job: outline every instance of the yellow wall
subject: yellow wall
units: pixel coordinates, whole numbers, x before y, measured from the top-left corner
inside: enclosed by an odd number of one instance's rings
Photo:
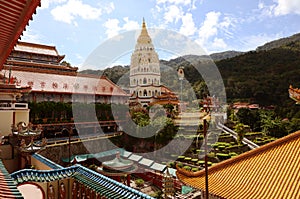
[[[29,109],[27,110],[15,110],[16,115],[15,119],[15,123],[18,124],[20,122],[25,122],[27,125],[29,122]]]
[[[4,135],[5,136],[9,135],[11,132],[11,126],[13,123],[13,112],[15,112],[15,124],[17,124],[19,122],[25,122],[27,125],[29,121],[29,109],[27,110],[0,110],[0,134]]]
[[[5,136],[9,135],[11,132],[11,127],[13,120],[13,110],[1,110],[0,113],[0,134],[4,135]]]
[[[33,165],[35,169],[40,170],[52,170],[52,168],[51,168],[45,164],[41,162],[35,158],[31,156],[31,165]]]

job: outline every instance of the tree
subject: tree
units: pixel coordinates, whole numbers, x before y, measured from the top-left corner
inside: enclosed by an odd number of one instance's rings
[[[262,129],[265,134],[270,136],[279,138],[284,136],[287,135],[287,132],[281,119],[277,116],[276,117],[274,112],[270,112],[264,111],[260,113],[261,121],[261,125]]]
[[[251,110],[247,108],[240,108],[236,114],[237,117],[239,122],[250,126],[252,130],[260,130],[260,118],[258,110]]]
[[[237,134],[238,135],[237,137],[237,141],[240,145],[241,144],[245,134],[245,129],[244,124],[240,123],[239,123],[234,126],[234,130]]]

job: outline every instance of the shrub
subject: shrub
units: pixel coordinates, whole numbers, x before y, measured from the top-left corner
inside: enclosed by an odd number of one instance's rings
[[[223,153],[218,153],[216,154],[220,161],[221,159],[221,161],[224,160],[228,159],[231,157],[227,154]]]
[[[170,162],[169,165],[170,168],[175,168],[175,162]]]
[[[180,168],[184,167],[182,166],[184,165],[180,162],[176,164],[178,165],[177,166]]]
[[[191,171],[194,172],[196,172],[200,170],[197,168],[192,168]]]
[[[216,157],[214,156],[216,155],[212,152],[211,152],[207,154],[207,157],[212,158]]]
[[[232,156],[237,156],[238,154],[234,152],[230,152],[229,155],[229,156],[234,157]]]
[[[218,148],[220,150],[224,150],[226,147],[227,146],[219,145]]]
[[[196,151],[198,154],[203,153],[204,153],[204,150],[197,149]]]
[[[144,184],[144,180],[142,179],[136,179],[135,182],[135,184],[139,187],[143,186]]]
[[[182,168],[188,171],[192,170],[191,169],[191,167],[186,165],[187,166],[185,166]]]
[[[196,163],[199,165],[202,165],[206,162],[204,160],[200,160]]]
[[[185,156],[184,161],[190,161],[191,159],[191,157],[186,157]]]
[[[178,160],[181,161],[185,159],[185,156],[178,156]]]

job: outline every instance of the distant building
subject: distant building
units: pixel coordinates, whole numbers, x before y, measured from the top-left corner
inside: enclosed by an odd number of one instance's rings
[[[159,58],[156,52],[153,44],[147,30],[145,21],[143,19],[142,29],[137,41],[134,52],[131,56],[130,73],[130,102],[134,104],[137,103],[141,104],[144,108],[150,104],[156,104],[162,102],[163,104],[170,103],[174,105],[178,105],[179,101],[177,96],[169,89],[161,85],[161,78]]]
[[[21,100],[32,102],[50,101],[61,102],[82,102],[89,103],[93,102],[100,103],[123,103],[127,102],[128,96],[122,89],[104,76],[85,75],[78,73],[78,68],[70,66],[67,62],[62,62],[64,55],[59,55],[55,47],[46,45],[22,42],[19,42],[8,58],[1,73],[7,77],[9,73],[12,78],[17,78],[17,85],[25,87],[27,86],[31,87],[32,91],[29,95],[24,95]]]

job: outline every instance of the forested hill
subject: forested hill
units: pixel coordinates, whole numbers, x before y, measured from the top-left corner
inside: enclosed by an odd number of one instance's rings
[[[289,98],[288,93],[289,84],[300,88],[300,43],[298,35],[295,36],[268,43],[265,47],[259,47],[259,50],[247,52],[233,57],[220,60],[215,62],[221,74],[224,81],[228,101],[244,100],[263,105],[278,105],[284,107],[294,106],[294,102]],[[180,57],[167,61],[161,59],[161,64],[169,66],[176,70],[178,67],[183,66],[187,80],[193,85],[198,96],[201,97],[207,92],[204,85],[197,72],[190,62],[186,61],[186,57]],[[118,66],[102,71],[102,73],[115,82],[125,73],[129,71],[129,67]],[[190,55],[189,60],[194,60],[193,63],[204,64],[205,65],[207,58]],[[164,81],[168,81],[169,79],[166,73],[162,75]]]
[[[283,38],[269,42],[265,44],[262,46],[257,47],[256,51],[266,50],[270,50],[274,48],[277,48],[288,45],[292,46],[294,42],[295,43],[296,43],[300,41],[300,33],[296,34],[295,34],[289,37]]]
[[[237,57],[220,61],[216,63],[222,75],[226,88],[227,97],[231,100],[238,99],[250,99],[254,102],[266,105],[274,104],[275,105],[285,104],[291,102],[288,95],[288,91],[289,85],[300,86],[300,48],[297,50],[288,48],[286,45],[281,47],[272,49],[267,51],[252,51]]]

